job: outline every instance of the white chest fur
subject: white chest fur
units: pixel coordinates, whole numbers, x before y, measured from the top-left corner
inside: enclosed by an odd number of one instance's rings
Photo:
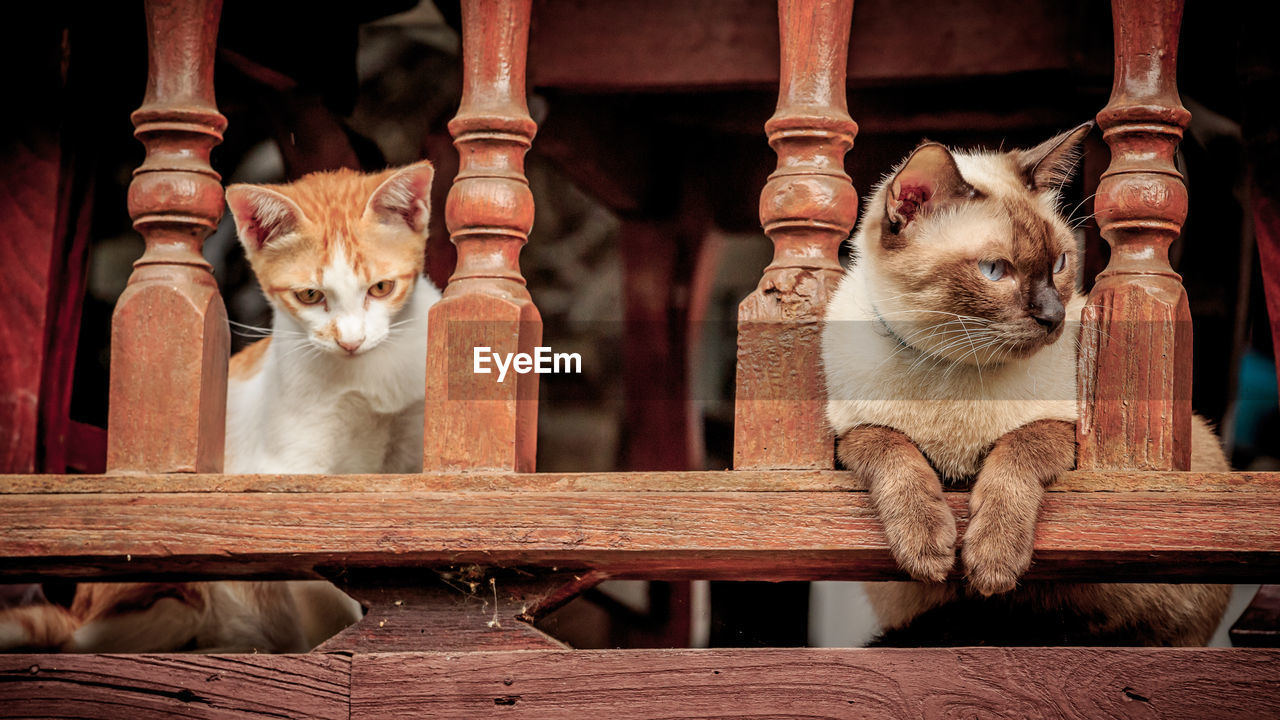
[[[1077,295],[1067,306],[1067,327],[1060,339],[1027,358],[982,367],[944,362],[902,345],[876,314],[874,292],[857,266],[848,271],[828,304],[823,335],[823,358],[828,394],[827,418],[838,437],[857,425],[878,425],[898,429],[912,439],[945,477],[954,480],[975,476],[986,453],[998,438],[1021,425],[1041,419],[1076,420],[1076,354],[1078,322],[1085,298]]]
[[[421,464],[428,308],[441,297],[439,291],[426,279],[419,279],[412,298],[399,315],[395,334],[370,351],[349,359],[302,346],[309,342],[282,325],[288,321],[277,316],[274,336],[258,371],[251,376],[229,382],[228,395],[225,472],[232,473],[345,473],[418,472]]]

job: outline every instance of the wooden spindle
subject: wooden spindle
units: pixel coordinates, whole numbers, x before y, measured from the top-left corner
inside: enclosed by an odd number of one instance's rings
[[[146,159],[136,171],[128,194],[128,210],[147,247],[137,263],[113,315],[108,450],[109,472],[222,472],[227,369],[230,340],[225,310],[209,265],[200,254],[203,241],[216,227],[225,207],[220,177],[209,165],[210,150],[221,141],[227,120],[215,109],[213,67],[221,0],[146,0],[145,7],[149,53],[148,84],[143,104],[132,116],[136,136],[146,148]]]
[[[486,346],[494,353],[532,353],[541,340],[542,322],[519,269],[519,254],[533,225],[534,203],[524,172],[524,157],[537,130],[526,105],[525,72],[531,0],[463,0],[461,9],[464,70],[463,91],[459,112],[449,125],[460,157],[460,167],[446,202],[446,222],[457,251],[457,264],[443,298],[430,312],[424,452],[424,470],[500,469],[533,472],[535,459],[538,385],[537,375],[509,373],[501,384],[496,373],[473,374],[473,349]]]
[[[1083,469],[1185,470],[1190,466],[1191,320],[1186,292],[1168,260],[1168,247],[1178,236],[1187,211],[1187,190],[1174,164],[1174,153],[1191,116],[1178,97],[1175,75],[1182,0],[1113,0],[1115,75],[1110,103],[1096,116],[1113,158],[1101,181],[1095,203],[1096,219],[1113,252],[1106,269],[1099,275],[1083,317],[1079,393],[1080,410],[1078,466]]]
[[[842,273],[838,260],[838,245],[847,238],[856,220],[857,196],[842,163],[858,129],[847,111],[845,88],[847,56],[853,1],[783,0],[778,4],[781,39],[780,93],[776,112],[764,127],[779,162],[761,194],[760,215],[764,230],[774,244],[774,256],[756,290],[739,306],[739,324],[735,418],[735,469],[832,468],[834,443],[825,419],[825,395],[820,362],[820,323],[827,299]]]

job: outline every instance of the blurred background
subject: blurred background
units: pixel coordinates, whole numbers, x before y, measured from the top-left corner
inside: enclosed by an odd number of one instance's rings
[[[755,286],[772,253],[758,219],[758,196],[776,159],[762,132],[777,100],[778,51],[774,0],[660,0],[644,3],[535,0],[529,52],[530,112],[540,127],[526,165],[538,216],[520,264],[544,320],[545,345],[582,355],[583,375],[541,376],[537,465],[540,471],[723,469],[731,466],[736,306]],[[437,167],[427,268],[442,288],[455,262],[443,220],[443,202],[458,162],[446,127],[461,96],[457,3],[403,0],[332,4],[225,0],[215,75],[218,105],[230,125],[211,162],[226,182],[284,182],[315,170],[344,167],[372,170],[428,157]],[[10,207],[75,206],[72,241],[46,281],[68,283],[74,303],[48,309],[45,352],[73,366],[68,416],[31,444],[26,472],[102,471],[111,314],[143,242],[130,226],[125,200],[130,174],[143,158],[128,116],[140,103],[147,74],[142,4],[70,2],[51,8],[6,9],[4,52],[12,106],[5,116],[4,167],[48,161],[45,147],[78,178],[47,198],[12,172],[0,179]],[[1027,147],[1094,116],[1108,101],[1112,68],[1111,19],[1107,1],[928,0],[912,4],[909,23],[893,0],[859,0],[854,7],[847,105],[860,130],[845,164],[861,199],[891,166],[924,138],[958,146]],[[1260,197],[1277,197],[1277,64],[1259,7],[1187,0],[1178,81],[1192,120],[1178,159],[1190,189],[1190,213],[1171,260],[1184,277],[1195,322],[1194,407],[1218,426],[1236,469],[1280,470],[1275,361],[1255,246],[1254,207]],[[859,645],[875,631],[854,583],[606,583],[545,620],[544,627],[576,646]],[[245,261],[228,216],[204,246],[233,321],[268,327],[271,314]],[[1096,132],[1066,200],[1085,252],[1084,285],[1106,264],[1107,250],[1089,218],[1098,178],[1109,162],[1107,148]],[[6,327],[4,364],[20,364],[33,340]],[[0,287],[5,303],[21,300],[22,286]],[[1238,613],[1255,588],[1241,587],[1232,613]],[[27,261],[21,253],[5,250],[5,264]],[[235,335],[234,350],[252,341]]]

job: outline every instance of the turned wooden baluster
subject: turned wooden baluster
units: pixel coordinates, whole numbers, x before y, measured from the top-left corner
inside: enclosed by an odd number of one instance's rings
[[[460,157],[460,168],[446,201],[446,222],[457,250],[457,265],[442,299],[430,312],[424,470],[496,469],[534,471],[538,385],[537,375],[509,372],[502,384],[495,373],[473,374],[473,348],[488,347],[495,353],[532,353],[541,340],[541,319],[522,278],[517,259],[532,227],[535,208],[522,163],[537,128],[526,107],[525,70],[531,0],[463,0],[462,7],[464,82],[459,114],[448,124]]]
[[[216,109],[213,85],[213,63],[221,0],[147,0],[145,7],[149,52],[148,84],[143,104],[132,116],[136,137],[146,146],[146,159],[135,172],[128,196],[129,211],[146,244],[113,315],[107,466],[110,472],[222,472],[227,369],[230,340],[225,310],[208,263],[201,256],[202,243],[217,225],[225,205],[219,176],[209,165],[210,150],[221,141],[226,120]]]
[[[1178,99],[1175,72],[1182,0],[1113,0],[1115,74],[1111,100],[1096,118],[1111,149],[1112,162],[1101,180],[1095,204],[1097,222],[1112,251],[1108,266],[1099,276],[1083,318],[1080,375],[1079,468],[1088,469],[1186,470],[1190,464],[1191,318],[1184,288],[1168,261],[1168,247],[1180,232],[1187,210],[1187,190],[1174,164],[1174,153],[1191,116]]]
[[[857,195],[843,167],[843,157],[852,146],[857,127],[847,112],[845,89],[847,55],[853,1],[785,0],[779,3],[781,43],[781,79],[777,111],[764,127],[779,163],[760,196],[760,215],[764,230],[774,244],[774,256],[756,290],[740,304],[735,415],[735,468],[832,468],[833,441],[825,419],[825,397],[820,360],[820,324],[827,299],[841,275],[837,248],[848,236],[856,220]]]

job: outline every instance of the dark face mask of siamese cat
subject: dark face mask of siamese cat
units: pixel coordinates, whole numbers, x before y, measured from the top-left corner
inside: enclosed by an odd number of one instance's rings
[[[979,163],[966,162],[972,177],[964,178],[952,152],[938,143],[925,143],[916,148],[886,186],[879,241],[866,248],[875,266],[880,300],[875,309],[882,323],[906,345],[949,361],[981,366],[1030,355],[1062,336],[1066,309],[1076,284],[1077,251],[1071,230],[1057,212],[1055,189],[1066,179],[1078,158],[1080,142],[1091,127],[1090,122],[1029,150],[981,155]]]

